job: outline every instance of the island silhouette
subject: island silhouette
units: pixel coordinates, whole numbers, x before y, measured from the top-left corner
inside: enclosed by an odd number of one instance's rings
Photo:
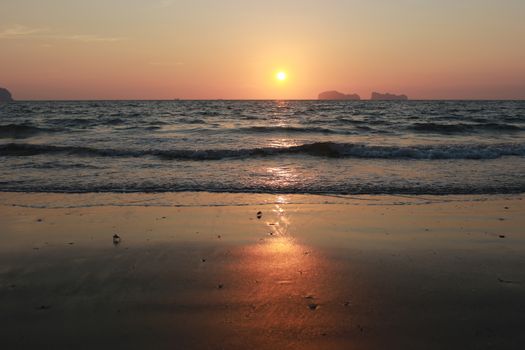
[[[0,103],[5,103],[12,102],[14,101],[10,92],[5,88],[1,88],[0,86]]]
[[[332,90],[323,92],[318,95],[318,100],[361,100],[360,96],[357,94],[345,94],[335,90]],[[388,93],[372,92],[370,100],[384,100],[388,101],[397,100],[408,100],[407,96],[403,94],[399,95]]]

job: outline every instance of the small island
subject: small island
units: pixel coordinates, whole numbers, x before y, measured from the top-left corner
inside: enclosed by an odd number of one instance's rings
[[[326,91],[319,94],[318,99],[321,100],[360,100],[360,96],[356,94],[344,94],[340,92],[333,90],[335,91]]]
[[[388,93],[384,93],[372,92],[371,99],[372,100],[381,100],[385,101],[404,100],[408,100],[408,97],[405,95],[397,95]]]
[[[14,101],[11,94],[8,89],[2,88],[0,86],[0,103],[5,103],[12,102]]]

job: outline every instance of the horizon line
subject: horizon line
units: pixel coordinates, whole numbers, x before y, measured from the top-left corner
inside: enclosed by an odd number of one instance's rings
[[[155,101],[164,102],[169,101],[173,102],[180,101],[314,101],[337,102],[361,102],[365,101],[378,102],[400,102],[423,101],[525,101],[525,98],[438,98],[398,100],[381,100],[363,99],[357,100],[333,99],[319,99],[311,98],[313,99],[303,98],[305,99],[295,98],[282,99],[276,98],[248,98],[244,99],[232,98],[233,99],[225,98],[185,98],[163,99],[130,99],[126,98],[122,99],[99,99],[96,98],[92,99],[25,99],[15,100],[10,103],[17,102],[100,102],[123,101]]]

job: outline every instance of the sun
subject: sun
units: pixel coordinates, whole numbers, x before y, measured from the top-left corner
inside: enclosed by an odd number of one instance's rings
[[[280,71],[276,74],[276,78],[280,81],[282,81],[286,80],[287,76],[286,72],[282,71]]]

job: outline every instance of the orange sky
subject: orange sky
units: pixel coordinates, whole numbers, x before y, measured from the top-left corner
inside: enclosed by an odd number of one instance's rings
[[[525,99],[525,1],[517,0],[490,1],[486,0],[399,1],[381,0],[359,1],[345,0],[304,1],[178,0],[96,0],[88,1],[66,0],[2,0],[0,7],[0,85],[9,88],[16,99],[170,99],[174,98],[209,99],[259,99],[316,98],[320,91],[336,89],[346,93],[357,93],[368,99],[372,91],[405,93],[414,99],[487,99]],[[279,82],[274,76],[279,69],[287,72],[287,81]]]

